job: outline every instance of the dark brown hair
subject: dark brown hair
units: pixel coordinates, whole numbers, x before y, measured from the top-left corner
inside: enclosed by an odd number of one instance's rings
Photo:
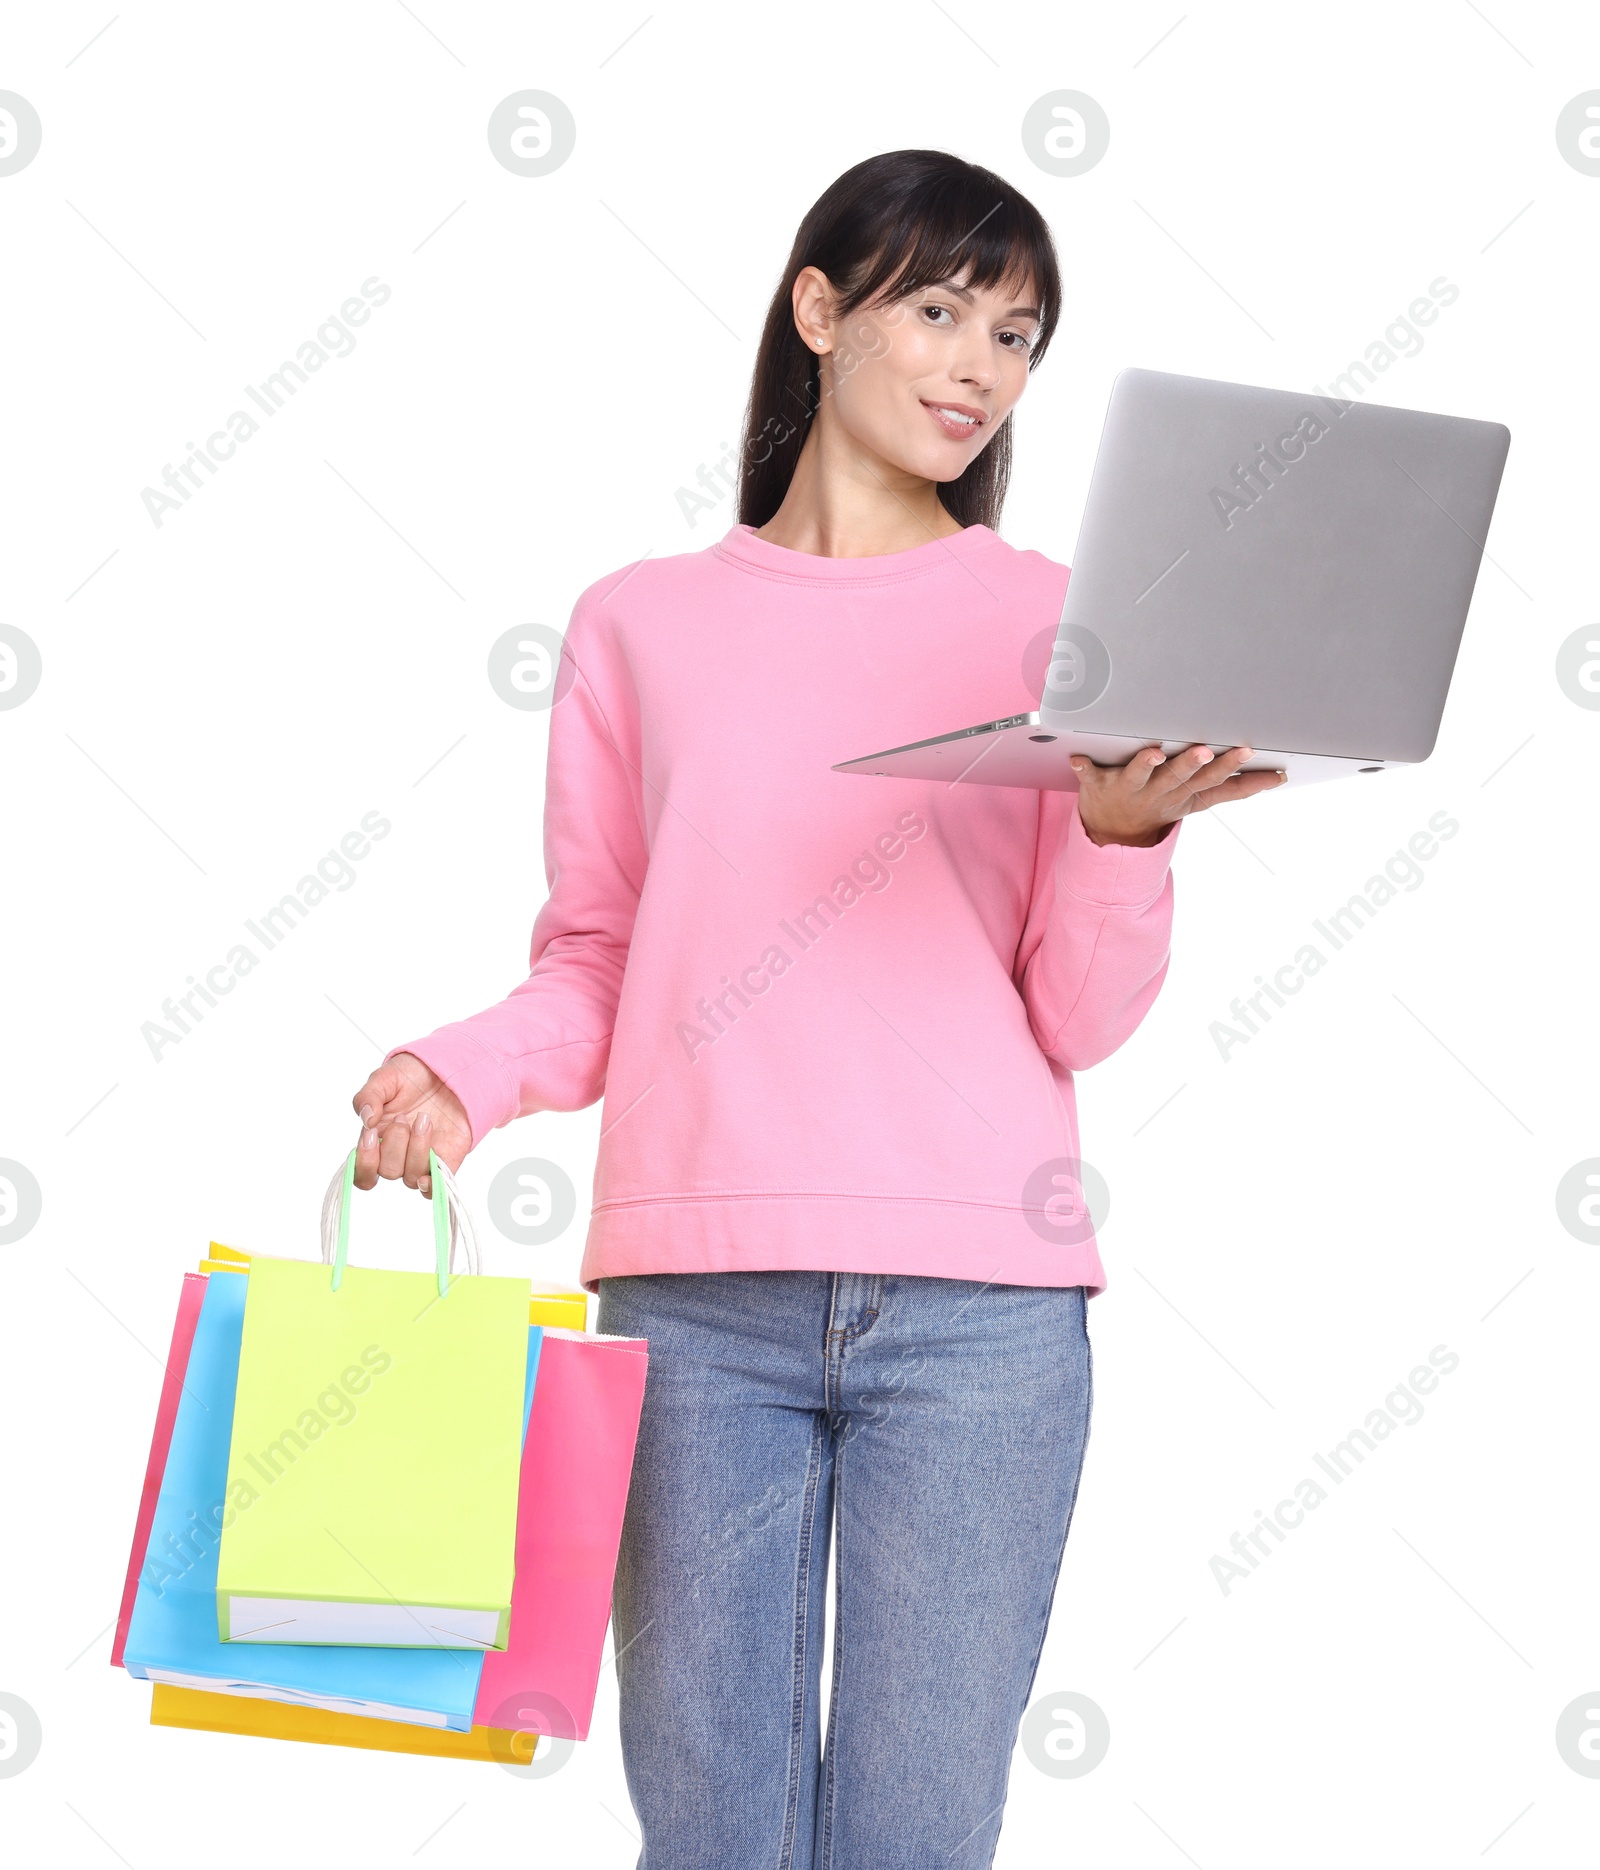
[[[1060,276],[1054,244],[1043,216],[1020,192],[993,173],[940,150],[902,150],[871,157],[842,174],[817,200],[802,221],[764,322],[744,422],[738,504],[738,521],[757,528],[769,521],[786,496],[820,393],[820,359],[803,342],[793,322],[793,281],[805,266],[818,267],[835,290],[834,315],[839,318],[874,302],[891,303],[958,276],[979,289],[1031,281],[1039,296],[1040,324],[1029,358],[1030,371],[1042,359],[1060,314]],[[1010,415],[963,473],[940,488],[940,502],[959,524],[997,527],[1013,458]]]

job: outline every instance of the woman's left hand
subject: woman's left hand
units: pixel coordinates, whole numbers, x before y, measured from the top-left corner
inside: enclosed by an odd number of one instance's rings
[[[1215,756],[1205,745],[1196,745],[1168,757],[1157,747],[1143,749],[1122,767],[1100,767],[1084,755],[1072,756],[1071,765],[1079,777],[1078,812],[1086,834],[1098,845],[1121,844],[1148,847],[1160,842],[1173,822],[1218,804],[1246,798],[1286,782],[1286,774],[1272,771],[1245,773],[1238,771],[1254,750],[1244,745]]]

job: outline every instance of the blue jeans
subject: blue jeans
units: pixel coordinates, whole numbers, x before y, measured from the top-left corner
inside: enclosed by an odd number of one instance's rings
[[[622,1743],[630,1793],[643,1833],[639,1870],[983,1870],[996,1850],[1013,1746],[1038,1664],[1089,1431],[1093,1383],[1084,1289],[1001,1286],[929,1277],[811,1272],[729,1272],[602,1279],[598,1329],[650,1339],[650,1366],[613,1600]],[[837,1519],[836,1615],[829,1729],[824,1753],[819,1731],[826,1572]]]

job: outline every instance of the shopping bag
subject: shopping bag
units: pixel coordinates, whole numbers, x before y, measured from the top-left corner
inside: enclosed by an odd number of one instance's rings
[[[245,1736],[489,1762],[526,1763],[533,1749],[526,1733],[497,1733],[474,1725],[468,1732],[415,1726],[387,1720],[344,1714],[314,1707],[245,1699],[233,1694],[180,1687],[158,1682],[153,1690],[150,1719],[152,1725]]]
[[[319,1743],[514,1763],[526,1761],[534,1734],[578,1740],[589,1734],[647,1368],[647,1341],[586,1335],[557,1328],[544,1330],[522,1469],[515,1590],[509,1648],[485,1656],[471,1733],[466,1735],[296,1706],[276,1706],[231,1695],[158,1684],[152,1696],[151,1723]]]
[[[480,1274],[470,1226],[448,1170],[430,1151],[436,1267],[431,1275],[346,1265],[355,1155],[353,1150],[324,1203],[323,1263],[261,1257],[251,1259],[226,1481],[231,1516],[222,1536],[217,1581],[217,1625],[224,1642],[503,1648],[508,1638],[515,1545],[530,1282]],[[458,1236],[468,1247],[469,1274],[454,1277],[448,1265]]]
[[[512,1645],[485,1657],[476,1714],[478,1724],[515,1730],[525,1725],[555,1738],[584,1739],[588,1735],[611,1604],[612,1589],[647,1372],[648,1341],[546,1329],[522,1469]]]
[[[252,1271],[209,1274],[185,1370],[147,1549],[142,1555],[123,1663],[135,1678],[276,1699],[464,1732],[470,1728],[483,1661],[482,1650],[281,1644],[225,1645],[218,1636],[215,1608],[219,1536],[256,1508],[229,1495],[226,1479],[248,1282],[257,1274]],[[524,1391],[528,1390],[526,1361],[536,1350],[535,1335],[524,1325]]]
[[[112,1666],[121,1667],[140,1572],[143,1566],[166,1463],[189,1354],[206,1286],[204,1275],[188,1274],[184,1278],[165,1371],[111,1654]]]
[[[151,1525],[164,1473],[178,1401],[206,1283],[205,1275],[212,1271],[239,1272],[248,1270],[249,1254],[212,1242],[196,1273],[185,1276],[156,1419],[111,1658],[112,1666],[120,1668],[139,1576],[145,1564]],[[529,1309],[529,1325],[573,1326],[581,1334],[588,1294],[580,1288],[534,1287]],[[533,1392],[530,1377],[524,1410],[525,1423]]]
[[[247,1271],[249,1255],[213,1242],[197,1274],[185,1275],[148,1462],[140,1510],[138,1514],[111,1659],[113,1666],[122,1667],[127,1634],[139,1580],[147,1561],[149,1538],[166,1466],[176,1414],[178,1396],[184,1385],[191,1344],[204,1296],[207,1270]],[[554,1288],[535,1296],[530,1306],[530,1325],[542,1325],[552,1314],[558,1322],[572,1315],[572,1298],[587,1299],[586,1293]],[[524,1439],[531,1405],[542,1332],[532,1334],[524,1407]],[[388,1725],[365,1720],[366,1727]],[[222,1697],[226,1705],[233,1705],[232,1698]]]

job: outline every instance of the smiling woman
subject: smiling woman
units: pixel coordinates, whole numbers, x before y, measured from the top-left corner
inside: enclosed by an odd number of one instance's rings
[[[503,1002],[393,1050],[356,1093],[359,1186],[388,1175],[426,1189],[430,1146],[452,1169],[499,1124],[605,1100],[582,1280],[598,1294],[601,1332],[650,1340],[650,1365],[613,1599],[622,1747],[649,1870],[978,1870],[993,1859],[1014,1742],[1036,1669],[1078,1486],[1093,1396],[1086,1304],[1106,1284],[1092,1228],[1052,1195],[1078,1163],[1075,1077],[1131,1038],[1167,972],[1177,821],[1274,780],[1200,748],[1082,772],[1077,793],[854,779],[830,768],[854,748],[906,741],[929,721],[1006,717],[1035,705],[1021,672],[1029,645],[1060,615],[1068,569],[998,537],[1014,410],[1055,329],[1062,289],[1049,229],[1035,207],[997,175],[936,151],[875,155],[834,182],[804,218],[764,324],[744,426],[736,523],[707,550],[639,561],[595,582],[576,601],[551,714],[544,856],[551,891],[534,928],[531,972]],[[837,1541],[836,1624],[826,1746],[820,1733],[828,1552]]]
[[[863,550],[845,538],[826,545],[798,517],[842,468],[857,482],[864,475],[905,503],[905,544],[915,544],[977,524],[997,528],[1011,468],[1011,413],[1056,329],[1062,289],[1053,244],[1037,209],[1000,177],[938,151],[904,151],[856,165],[825,192],[802,222],[764,325],[747,413],[739,519],[776,544],[837,557]],[[875,538],[871,553],[891,552],[896,546]]]

